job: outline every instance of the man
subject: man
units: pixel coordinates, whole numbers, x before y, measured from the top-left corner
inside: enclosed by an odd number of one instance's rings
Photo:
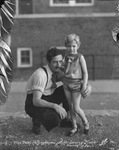
[[[63,58],[61,51],[56,48],[51,48],[51,49],[47,51],[46,57],[48,64],[42,68],[42,67],[36,70],[32,75],[28,81],[26,89],[27,91],[27,95],[25,105],[25,110],[28,115],[32,118],[33,125],[32,129],[33,133],[38,134],[40,134],[40,128],[41,124],[45,127],[47,131],[49,131],[55,127],[61,125],[59,126],[64,126],[66,125],[66,123],[69,125],[72,123],[66,120],[68,110],[69,110],[68,104],[64,93],[63,87],[62,85],[58,87],[57,86],[53,79],[53,75],[57,73],[59,73],[60,67],[62,66]],[[85,92],[85,96],[87,96],[90,94],[91,90],[91,88],[90,88]],[[61,103],[62,105],[62,106],[60,105]]]

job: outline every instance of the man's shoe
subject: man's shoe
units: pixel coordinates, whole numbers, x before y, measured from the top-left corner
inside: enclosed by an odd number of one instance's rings
[[[41,124],[39,120],[35,118],[32,118],[33,127],[32,128],[32,132],[35,134],[39,135],[40,133],[40,128]]]
[[[34,126],[32,128],[32,132],[37,135],[41,134],[40,133],[40,127]]]
[[[72,123],[69,119],[68,121],[66,118],[62,120],[60,124],[60,127],[64,127],[65,129],[65,127],[70,128],[72,128]]]

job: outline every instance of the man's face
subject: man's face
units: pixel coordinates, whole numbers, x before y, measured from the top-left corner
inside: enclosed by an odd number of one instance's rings
[[[63,56],[62,55],[58,55],[54,57],[53,58],[49,64],[49,66],[52,72],[57,72],[62,65],[63,61]]]

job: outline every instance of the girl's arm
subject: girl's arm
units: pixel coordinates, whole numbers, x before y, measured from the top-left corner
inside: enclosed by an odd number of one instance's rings
[[[85,59],[83,55],[81,55],[80,61],[82,70],[83,80],[82,92],[86,89],[88,81],[88,72],[86,63]]]

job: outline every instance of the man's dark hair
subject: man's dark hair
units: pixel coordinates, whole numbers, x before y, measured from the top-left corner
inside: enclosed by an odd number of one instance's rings
[[[117,43],[119,40],[119,31],[117,34]]]
[[[53,57],[57,56],[58,55],[62,55],[62,54],[61,50],[60,50],[55,47],[51,48],[47,51],[46,56],[47,61],[50,63]]]

